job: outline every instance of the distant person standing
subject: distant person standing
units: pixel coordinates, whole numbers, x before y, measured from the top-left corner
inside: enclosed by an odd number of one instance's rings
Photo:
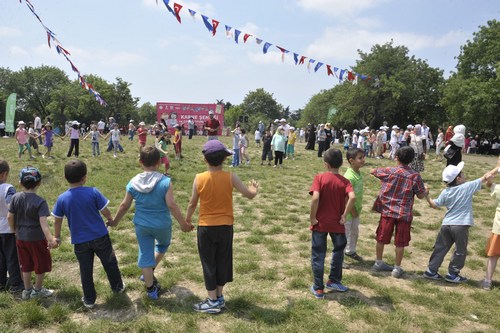
[[[5,125],[4,121],[1,121],[0,124],[0,137],[4,137],[5,135]]]
[[[218,139],[217,135],[220,128],[220,124],[218,120],[214,118],[214,111],[210,109],[209,114],[209,119],[205,122],[204,127],[204,128],[207,132],[207,141],[212,140],[216,140]]]
[[[193,117],[190,117],[188,121],[188,130],[189,134],[188,139],[192,139],[193,134],[194,136],[195,123],[193,119]]]
[[[97,129],[101,135],[102,133],[103,135],[105,127],[105,123],[102,118],[97,124]]]
[[[34,122],[34,128],[35,130],[38,134],[39,143],[41,144],[43,143],[42,140],[41,133],[42,125],[41,118],[37,115],[35,115]]]

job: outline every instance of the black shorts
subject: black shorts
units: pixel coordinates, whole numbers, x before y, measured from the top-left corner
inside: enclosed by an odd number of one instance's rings
[[[233,226],[199,226],[197,231],[198,249],[203,271],[206,290],[215,290],[217,286],[223,286],[228,282],[233,281],[232,245],[233,239]]]

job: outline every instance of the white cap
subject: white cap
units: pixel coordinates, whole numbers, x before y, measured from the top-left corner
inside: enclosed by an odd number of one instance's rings
[[[140,126],[145,126],[145,123],[144,122],[140,122],[139,125]]]
[[[133,123],[135,121],[131,119],[129,122],[129,123]]]
[[[392,126],[392,129],[398,129],[400,128],[396,125]]]
[[[18,122],[18,125],[25,125],[25,122],[21,120],[21,121]]]
[[[410,124],[410,125],[407,126],[407,130],[408,128],[409,130],[414,128],[414,126]]]
[[[80,123],[79,122],[75,120],[76,121],[72,121],[72,126],[75,125],[80,125]]]
[[[289,129],[289,130],[294,131],[295,129],[295,127],[291,126]]]
[[[459,175],[462,170],[464,166],[464,162],[463,161],[457,164],[457,166],[453,165],[449,165],[443,170],[442,175],[442,180],[447,183],[451,182]]]
[[[279,121],[279,119],[275,119],[274,122],[274,123],[278,123]]]
[[[286,120],[287,119],[283,118],[279,121],[282,122],[286,122]]]
[[[208,114],[211,115],[215,114],[214,113],[214,111],[213,110],[209,110]]]

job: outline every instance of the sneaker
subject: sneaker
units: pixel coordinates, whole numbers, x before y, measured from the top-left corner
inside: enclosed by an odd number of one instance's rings
[[[356,260],[357,261],[363,261],[363,258],[360,256],[355,252],[351,254],[345,253],[345,255],[352,259]]]
[[[450,275],[452,274],[447,274],[445,277],[445,281],[452,283],[462,283],[467,281],[468,279],[464,277],[463,277],[458,274]]]
[[[7,290],[12,294],[17,293],[23,291],[24,289],[24,285],[22,284],[18,284],[20,285],[10,286],[11,287]]]
[[[372,270],[376,272],[391,271],[392,271],[394,267],[389,265],[384,262],[383,262],[380,264],[379,265],[376,261],[372,267]]]
[[[54,291],[49,289],[47,289],[42,287],[40,290],[33,289],[30,296],[31,298],[44,297],[51,297],[54,293]]]
[[[441,280],[442,278],[442,276],[438,273],[437,272],[433,273],[427,270],[423,273],[423,277],[428,279],[435,280]]]
[[[32,288],[30,289],[26,289],[22,291],[22,297],[21,295],[22,300],[29,300],[31,298],[31,294],[33,290]]]
[[[216,314],[221,312],[220,304],[217,300],[213,301],[208,298],[206,300],[199,303],[193,305],[193,310],[197,312],[199,312],[211,314]]]
[[[153,300],[157,300],[158,298],[159,293],[160,289],[157,284],[153,284],[153,285],[151,290],[147,290],[146,292],[149,298]]]
[[[342,263],[342,268],[345,269],[350,269],[350,265],[345,262]]]
[[[324,290],[322,289],[315,290],[313,285],[310,289],[314,296],[318,299],[324,299]]]
[[[155,284],[161,291],[161,286],[158,281],[156,277],[154,275],[153,277],[153,284]],[[140,279],[143,283],[144,281],[144,276],[142,275],[141,274]]]
[[[222,295],[218,297],[217,300],[219,304],[220,309],[221,308],[224,308],[225,306],[225,300],[223,295]]]
[[[87,303],[84,297],[81,298],[83,304],[85,308],[89,309],[93,309],[95,307],[95,303]]]
[[[276,165],[272,166],[275,168],[278,166]]]
[[[118,289],[113,291],[113,292],[118,293],[124,293],[125,289],[126,289],[126,287],[125,283],[123,283],[121,288]]]
[[[399,278],[401,278],[404,272],[403,269],[399,268],[394,268],[391,273],[392,277]]]
[[[485,290],[490,291],[492,288],[492,281],[482,280],[481,283],[481,288]]]
[[[346,292],[348,289],[349,288],[340,283],[336,283],[332,281],[328,280],[326,284],[326,288],[339,292]]]

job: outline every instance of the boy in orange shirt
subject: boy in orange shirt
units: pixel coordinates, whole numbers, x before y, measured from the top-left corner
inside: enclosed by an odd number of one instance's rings
[[[257,195],[258,183],[254,180],[250,181],[248,187],[244,185],[236,174],[222,171],[223,163],[232,153],[219,140],[210,140],[204,145],[203,154],[209,170],[196,175],[193,184],[192,195],[187,209],[186,222],[191,224],[191,218],[197,207],[199,200],[200,202],[197,235],[199,253],[204,275],[205,285],[209,297],[200,303],[194,304],[193,309],[198,312],[214,314],[220,312],[225,305],[223,294],[224,285],[233,280],[232,265],[232,247],[234,218],[233,214],[232,193],[234,188],[247,198],[252,199]]]

